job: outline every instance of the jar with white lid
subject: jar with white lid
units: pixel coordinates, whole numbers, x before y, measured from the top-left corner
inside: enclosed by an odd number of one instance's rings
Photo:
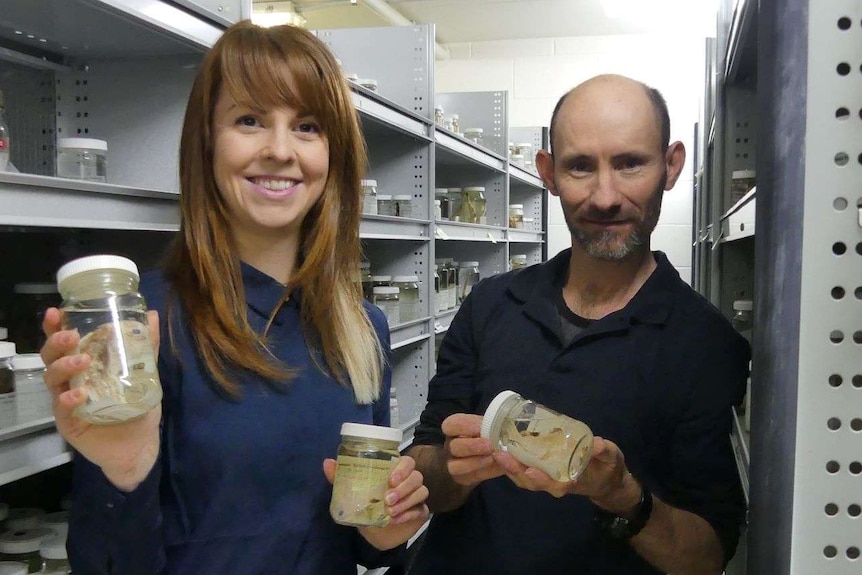
[[[389,486],[389,478],[400,457],[399,447],[404,433],[398,428],[343,422],[341,430],[342,440],[338,450],[336,475],[333,484],[330,514],[336,523],[352,526],[386,526],[390,520],[385,503],[385,496]]]
[[[28,575],[28,565],[20,562],[0,561],[0,575]]]
[[[401,323],[409,322],[419,318],[420,314],[419,278],[415,275],[397,275],[392,278],[392,286],[399,288],[400,317],[399,318]]]
[[[362,213],[368,215],[377,215],[378,211],[378,206],[377,202],[378,198],[377,189],[377,180],[364,179],[360,181],[363,192]]]
[[[413,217],[412,210],[412,196],[407,194],[395,195],[393,198],[394,207],[395,211],[394,216],[409,218]]]
[[[441,105],[436,105],[434,109],[434,116],[435,124],[442,127],[445,123],[444,116],[444,107]]]
[[[514,254],[510,256],[510,269],[514,270],[522,268],[527,266],[527,256],[524,254]]]
[[[537,231],[535,224],[535,218],[527,217],[523,217],[523,229],[531,231]]]
[[[525,169],[533,165],[533,160],[534,156],[532,143],[518,143],[516,145],[520,154],[523,156],[522,165]]]
[[[0,400],[13,397],[15,390],[15,384],[14,371],[12,362],[13,358],[16,354],[16,344],[13,342],[0,341]]]
[[[17,354],[12,361],[15,379],[15,392],[16,418],[21,422],[52,417],[52,397],[44,381],[45,364],[39,354]]]
[[[107,142],[103,140],[87,138],[58,138],[57,143],[57,177],[99,182],[107,182]]]
[[[443,310],[441,308],[442,303],[441,288],[441,276],[439,272],[439,266],[435,265],[433,274],[434,288],[434,297],[432,307],[432,313],[438,313]]]
[[[392,276],[390,275],[372,275],[371,278],[372,284],[372,288],[377,287],[387,287],[391,286]]]
[[[445,119],[444,127],[455,134],[460,134],[459,114],[453,114]]]
[[[372,301],[373,276],[371,274],[371,263],[367,261],[360,261],[360,281],[362,288],[363,296],[368,302]]]
[[[455,187],[447,188],[447,194],[449,201],[449,219],[452,221],[462,221],[461,216],[461,208],[463,196],[463,192],[462,188]]]
[[[75,353],[88,353],[92,359],[88,368],[71,379],[70,387],[87,389],[88,401],[76,409],[75,415],[95,424],[108,424],[117,423],[143,416],[161,402],[162,392],[148,324],[146,302],[138,290],[139,276],[136,264],[123,256],[97,255],[74,260],[61,267],[57,273],[58,284],[64,300],[62,308],[63,329],[76,329],[81,337]]]
[[[458,278],[458,304],[463,303],[472,290],[473,286],[480,280],[479,261],[464,261],[459,263]]]
[[[458,302],[457,296],[458,286],[458,266],[453,258],[444,258],[444,268],[448,276],[447,305],[447,309],[452,309],[456,307]]]
[[[388,194],[377,194],[377,214],[384,216],[395,216],[395,206],[392,195]]]
[[[27,508],[21,507],[19,508],[13,508],[9,509],[8,514],[5,521],[4,528],[8,530],[15,531],[34,529],[39,527],[42,519],[46,514],[43,509],[35,508]]]
[[[507,390],[499,393],[491,402],[483,415],[480,436],[489,440],[495,450],[507,452],[524,465],[542,470],[556,481],[571,481],[577,479],[588,465],[592,452],[593,434],[587,425],[568,416],[559,413],[540,404],[524,398],[516,392]]]
[[[486,224],[486,200],[484,196],[485,188],[480,186],[463,187],[463,195],[461,207],[461,221],[474,224]]]
[[[484,130],[481,128],[465,128],[463,131],[463,135],[465,139],[469,140],[478,145],[483,145],[483,134]]]
[[[51,530],[65,539],[68,533],[68,529],[69,511],[61,511],[43,515],[40,526]]]
[[[40,350],[46,339],[41,328],[44,313],[48,307],[56,307],[60,305],[61,300],[56,283],[50,282],[30,282],[26,283],[18,283],[13,286],[13,294],[10,308],[9,325],[12,340],[17,344],[18,353],[32,353]]]
[[[390,326],[398,325],[401,321],[400,316],[400,299],[399,295],[400,291],[398,287],[388,286],[373,287],[373,303],[379,307],[384,313]]]
[[[18,562],[27,564],[29,573],[36,573],[40,571],[42,566],[42,559],[39,551],[43,539],[54,536],[53,532],[47,529],[39,528],[32,529],[12,530],[0,535],[0,561],[7,561]]]
[[[435,188],[435,199],[440,202],[440,215],[439,219],[443,221],[449,221],[451,213],[450,208],[450,199],[448,195],[448,188]]]
[[[508,211],[509,228],[520,229],[524,229],[524,212],[522,204],[509,204]]]
[[[66,536],[54,536],[43,539],[40,546],[40,555],[42,559],[42,564],[40,574],[45,575],[68,575],[72,573],[71,567],[68,558],[66,547]]]
[[[435,198],[434,203],[434,218],[436,222],[442,220],[442,213],[441,200]]]

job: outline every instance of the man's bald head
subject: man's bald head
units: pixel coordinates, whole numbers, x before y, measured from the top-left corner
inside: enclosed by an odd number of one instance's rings
[[[552,154],[554,149],[554,136],[559,113],[565,102],[571,97],[576,97],[579,93],[599,89],[618,90],[642,90],[644,95],[649,101],[654,111],[657,125],[660,132],[660,143],[662,152],[666,152],[669,146],[670,134],[670,122],[668,109],[665,99],[657,89],[650,87],[643,83],[621,75],[600,75],[586,81],[572,89],[562,96],[556,104],[552,115],[550,127],[550,139]]]

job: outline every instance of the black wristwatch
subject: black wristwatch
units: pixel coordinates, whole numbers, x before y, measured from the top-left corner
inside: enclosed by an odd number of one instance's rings
[[[653,500],[652,495],[645,485],[641,484],[642,496],[634,515],[629,519],[624,518],[600,508],[596,510],[595,521],[604,532],[613,538],[619,540],[627,540],[638,534],[646,524],[650,517],[653,506]]]

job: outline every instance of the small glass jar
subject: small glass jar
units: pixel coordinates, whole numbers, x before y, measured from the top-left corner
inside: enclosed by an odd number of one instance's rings
[[[483,145],[483,132],[484,132],[482,128],[464,128],[463,135],[465,139],[469,140],[478,145]]]
[[[392,277],[392,285],[400,290],[399,294],[400,310],[399,318],[401,323],[409,322],[418,319],[420,316],[419,278],[414,275],[397,275]]]
[[[522,204],[509,204],[508,211],[509,228],[518,229],[524,229],[524,212]]]
[[[78,259],[64,265],[57,272],[58,285],[64,300],[62,308],[64,330],[77,329],[81,339],[75,353],[88,353],[92,360],[86,371],[73,377],[70,382],[70,387],[87,389],[88,401],[76,409],[76,416],[95,424],[109,424],[122,422],[142,416],[159,404],[163,396],[149,330],[145,300],[138,290],[139,276],[136,264],[123,256],[97,255]]]
[[[444,258],[444,268],[448,276],[447,291],[447,309],[452,309],[456,307],[458,302],[457,297],[458,275],[458,264],[451,258]]]
[[[434,313],[438,313],[442,311],[441,276],[438,270],[440,266],[435,266],[433,274],[434,284],[434,297],[433,304],[432,308]]]
[[[351,526],[383,526],[389,523],[390,518],[386,510],[385,495],[389,487],[389,478],[400,457],[399,448],[403,435],[402,431],[396,428],[343,422],[341,430],[342,441],[338,449],[336,473],[333,486],[330,513],[336,523]]]
[[[6,561],[0,561],[0,575],[28,575],[28,566],[26,563]]]
[[[52,397],[44,381],[45,365],[40,355],[35,354],[20,354],[15,356],[12,361],[15,379],[15,390],[16,418],[21,422],[52,417]]]
[[[42,519],[46,514],[43,509],[35,508],[25,508],[11,508],[5,521],[4,528],[11,531],[17,531],[34,529],[39,527]]]
[[[386,194],[377,194],[377,214],[384,216],[395,216],[395,206],[392,195]]]
[[[535,218],[525,217],[523,219],[523,229],[531,231],[538,231],[535,226]]]
[[[42,565],[42,560],[39,550],[43,539],[54,536],[53,532],[47,529],[36,528],[34,529],[10,530],[0,536],[0,561],[7,561],[26,563],[30,574],[40,572]]]
[[[492,400],[483,417],[480,436],[489,440],[495,450],[507,452],[524,465],[542,470],[556,481],[571,481],[577,479],[589,463],[592,452],[593,434],[587,425],[523,397],[513,391],[503,391]]]
[[[458,277],[457,300],[460,305],[471,292],[473,287],[480,280],[479,261],[464,261],[459,263]]]
[[[447,188],[447,195],[449,199],[449,212],[451,221],[461,221],[461,208],[463,196],[463,190],[460,188],[453,187],[451,188]]]
[[[448,195],[448,188],[435,188],[435,200],[440,202],[440,220],[447,221],[450,219],[450,199]]]
[[[527,266],[527,256],[524,254],[514,254],[510,256],[510,269],[514,270],[523,268]]]
[[[84,138],[59,138],[57,142],[57,177],[99,182],[107,182],[107,142],[103,140]]]
[[[12,342],[0,341],[0,400],[14,397],[15,387],[14,371],[13,369],[12,360],[16,353],[16,344]]]
[[[441,127],[445,125],[444,114],[444,107],[441,105],[436,105],[434,109],[434,120],[436,125]]]
[[[437,295],[436,299],[437,303],[436,307],[438,312],[443,312],[449,309],[449,275],[445,259],[435,259],[435,271],[438,281],[436,291]]]
[[[405,194],[403,195],[394,195],[393,200],[395,211],[394,215],[399,217],[410,218],[412,217],[412,196]]]
[[[43,539],[40,546],[40,554],[42,562],[40,574],[44,575],[68,575],[72,572],[68,559],[65,536],[54,536]]]
[[[515,145],[518,147],[518,153],[522,155],[522,159],[521,166],[525,169],[529,169],[533,164],[533,160],[534,156],[533,151],[533,143],[519,143]]]
[[[373,287],[373,303],[379,307],[384,313],[390,326],[398,325],[401,321],[400,316],[400,305],[399,288],[390,286]]]
[[[362,288],[363,296],[367,301],[372,302],[372,295],[373,281],[371,273],[371,263],[367,261],[360,261],[360,280]]]
[[[442,211],[441,200],[435,198],[434,203],[434,217],[435,221],[440,221],[442,218]]]
[[[46,528],[52,530],[59,536],[65,539],[68,533],[68,527],[69,511],[59,511],[61,512],[49,513],[42,517],[40,527]]]
[[[378,215],[378,209],[377,180],[364,179],[360,181],[363,191],[362,213],[368,215]]]
[[[461,221],[474,224],[486,224],[486,201],[484,196],[485,188],[478,186],[463,188],[463,198],[461,206]]]
[[[734,312],[731,322],[735,330],[746,338],[750,343],[752,340],[753,316],[753,300],[735,300],[732,305]]]
[[[371,275],[372,285],[372,289],[375,287],[391,287],[392,275]]]
[[[13,295],[10,309],[9,326],[12,340],[17,344],[18,353],[34,353],[39,351],[45,342],[45,337],[41,327],[45,310],[50,307],[59,307],[61,300],[56,283],[18,283],[13,286]]]

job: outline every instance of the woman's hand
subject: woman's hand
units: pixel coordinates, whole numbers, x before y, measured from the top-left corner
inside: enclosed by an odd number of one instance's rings
[[[83,388],[70,389],[69,382],[74,375],[87,369],[91,360],[87,354],[74,354],[80,338],[77,331],[61,330],[61,314],[57,308],[49,308],[44,315],[43,327],[47,340],[41,351],[41,356],[46,365],[44,380],[53,397],[53,408],[57,429],[66,441],[79,453],[101,469],[112,484],[122,491],[132,491],[145,479],[156,462],[159,451],[159,426],[161,415],[161,404],[142,417],[116,425],[94,425],[75,416],[73,412],[77,407],[86,403],[87,390]],[[159,341],[158,316],[155,311],[149,311],[148,318],[150,333],[157,353]]]
[[[411,456],[401,456],[398,463],[388,479],[390,488],[385,494],[386,509],[391,521],[384,527],[359,527],[358,531],[371,545],[380,550],[391,549],[405,542],[417,532],[429,517],[429,511],[425,502],[429,493],[423,482],[422,474],[415,469],[415,462]],[[324,472],[329,482],[333,483],[337,466],[336,460],[326,459],[324,463]]]

